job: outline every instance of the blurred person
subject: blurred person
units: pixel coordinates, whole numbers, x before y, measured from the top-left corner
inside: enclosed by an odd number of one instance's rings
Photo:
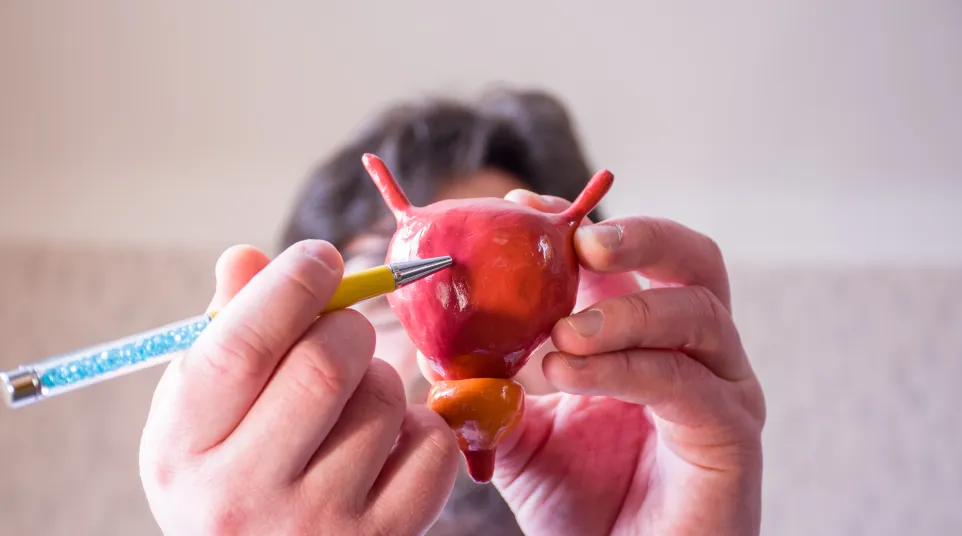
[[[764,397],[732,320],[730,290],[723,256],[712,240],[673,221],[637,216],[608,219],[597,209],[575,236],[583,274],[575,314],[558,322],[551,337],[516,378],[528,391],[526,414],[516,433],[501,445],[493,484],[479,486],[468,478],[450,430],[424,405],[431,375],[383,296],[310,322],[344,273],[383,264],[396,223],[360,162],[366,151],[382,158],[416,206],[451,198],[501,197],[545,211],[560,212],[581,192],[592,174],[565,105],[546,92],[497,90],[473,102],[433,98],[387,107],[315,170],[298,198],[282,241],[285,251],[274,260],[250,247],[231,247],[217,263],[217,289],[211,306],[225,309],[193,348],[167,370],[158,388],[142,440],[141,463],[145,489],[154,515],[167,533],[242,534],[388,533],[473,534],[757,534],[760,529]]]

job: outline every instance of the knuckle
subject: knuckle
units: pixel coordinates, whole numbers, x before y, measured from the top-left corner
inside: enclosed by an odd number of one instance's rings
[[[372,323],[361,312],[350,309],[335,312],[344,323],[344,333],[351,333],[352,350],[357,353],[362,354],[364,358],[369,358],[373,356],[376,346],[376,331]]]
[[[715,294],[705,287],[701,286],[689,287],[688,295],[695,320],[691,335],[691,340],[689,346],[701,348],[705,350],[711,350],[725,345],[728,338],[730,319],[727,310],[721,303]]]
[[[155,454],[147,454],[146,450],[142,450],[140,457],[139,464],[140,475],[145,484],[154,490],[161,491],[166,491],[172,488],[178,471],[176,464],[172,461],[169,455]]]
[[[639,371],[637,370],[638,366],[632,358],[631,354],[626,350],[620,350],[615,353],[617,358],[616,361],[619,366],[615,367],[614,376],[615,379],[626,379],[630,381],[635,378]]]
[[[445,423],[438,421],[427,426],[423,447],[431,457],[430,459],[437,460],[439,464],[448,461],[457,461],[458,446],[457,441],[450,429]]]
[[[240,501],[229,500],[229,497],[225,496],[220,498],[209,500],[207,509],[202,521],[202,534],[214,536],[224,536],[240,534],[244,532],[248,525],[248,515],[242,507]]]
[[[608,351],[588,358],[586,366],[573,373],[566,371],[563,384],[565,392],[586,396],[605,396],[615,392],[624,392],[633,390],[636,379],[635,372],[636,367],[632,360],[630,350],[621,349]]]
[[[398,529],[396,522],[390,516],[382,515],[369,515],[364,518],[362,524],[359,519],[358,525],[362,525],[364,528],[362,533],[366,535],[377,536],[386,536],[396,534]]]
[[[362,380],[359,390],[363,390],[372,403],[388,411],[403,412],[407,402],[405,389],[402,381],[396,370],[386,362],[379,360],[374,360]]]
[[[305,337],[300,340],[287,358],[298,360],[300,369],[294,376],[294,384],[302,396],[316,397],[329,392],[335,392],[357,384],[365,365],[374,353],[374,331],[370,324],[360,313],[345,310],[336,312],[317,323]]]
[[[649,252],[655,252],[659,251],[665,232],[665,222],[658,218],[642,218],[638,220],[638,224],[635,228],[636,234],[635,240],[638,248],[641,248]]]
[[[709,261],[718,265],[724,265],[724,256],[721,248],[715,240],[707,236],[703,236],[705,245],[704,248],[707,257]]]
[[[689,358],[682,352],[678,351],[671,351],[662,359],[655,360],[661,370],[657,375],[661,380],[664,389],[663,398],[663,402],[679,400],[683,395],[684,374],[683,367],[683,361]]]
[[[694,306],[696,307],[696,312],[708,317],[711,320],[717,320],[721,315],[722,308],[717,298],[710,290],[703,286],[690,286]]]
[[[451,431],[432,430],[423,437],[416,455],[424,469],[434,474],[445,473],[454,468],[458,463],[458,452],[456,442],[452,436]]]
[[[740,395],[744,406],[749,414],[754,417],[759,426],[763,426],[767,419],[767,415],[768,411],[766,399],[756,378],[753,377],[750,381],[751,383],[750,387],[740,389]]]
[[[248,381],[258,377],[261,369],[259,364],[271,356],[273,352],[271,343],[255,329],[243,329],[232,330],[229,337],[214,339],[209,346],[205,346],[202,352],[203,361],[216,377],[225,377],[241,381]]]
[[[372,324],[361,312],[351,309],[346,309],[327,313],[316,323],[311,334],[329,350],[333,350],[336,346],[336,352],[353,357],[355,361],[359,361],[363,358],[369,358],[373,356],[376,345],[376,332]]]
[[[284,276],[287,282],[299,292],[307,296],[312,300],[316,302],[326,301],[327,297],[323,295],[317,283],[320,278],[316,267],[322,263],[316,262],[309,264],[305,262],[296,263],[293,267],[285,271]],[[324,274],[327,278],[333,275],[330,269],[325,269]]]
[[[298,349],[290,354],[287,359],[295,361],[297,371],[290,375],[292,383],[292,388],[296,397],[312,399],[320,398],[332,392],[343,390],[345,386],[352,383],[353,369],[346,359],[329,359],[326,350],[320,342],[314,339],[306,339],[299,345]]]
[[[651,325],[654,318],[654,313],[648,300],[643,292],[636,292],[623,297],[621,301],[626,310],[627,315],[631,320],[631,325],[635,327],[634,331],[642,331]]]
[[[457,439],[449,427],[439,415],[422,411],[411,416],[413,421],[412,427],[417,429],[417,433],[420,437],[420,443],[418,451],[425,463],[439,467],[457,463],[459,454]]]

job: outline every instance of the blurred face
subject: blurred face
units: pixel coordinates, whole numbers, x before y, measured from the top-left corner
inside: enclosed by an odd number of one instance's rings
[[[424,402],[430,385],[421,375],[417,360],[417,351],[384,296],[357,304],[353,308],[364,314],[373,325],[377,333],[376,356],[394,366],[405,383],[409,399],[413,402]],[[440,190],[436,200],[493,197],[501,198],[514,189],[525,188],[524,184],[510,176],[496,171],[484,171],[448,185]],[[376,266],[384,263],[390,237],[372,232],[360,235],[350,242],[343,251],[346,272],[353,272]],[[530,394],[541,394],[553,391],[541,372],[541,360],[550,348],[550,343],[538,350],[515,380],[522,384]]]

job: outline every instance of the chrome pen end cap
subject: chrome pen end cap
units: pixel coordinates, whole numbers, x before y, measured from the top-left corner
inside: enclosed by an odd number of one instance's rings
[[[28,404],[40,398],[42,394],[41,386],[39,377],[35,371],[28,369],[17,369],[11,371],[0,373],[0,382],[2,382],[4,399],[7,405],[14,408]]]

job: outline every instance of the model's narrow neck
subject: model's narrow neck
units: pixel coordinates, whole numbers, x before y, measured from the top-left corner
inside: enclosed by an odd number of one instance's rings
[[[380,192],[386,204],[399,223],[406,217],[412,208],[411,203],[393,175],[382,160],[374,154],[363,154],[362,163]]]
[[[581,225],[582,221],[590,212],[594,210],[613,185],[614,177],[610,171],[606,170],[601,170],[594,175],[583,190],[567,210],[561,212],[560,217],[573,229]]]

